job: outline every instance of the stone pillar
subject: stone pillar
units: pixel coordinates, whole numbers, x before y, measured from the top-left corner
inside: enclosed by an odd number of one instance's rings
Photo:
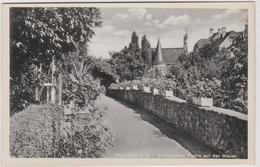
[[[47,91],[46,100],[47,98],[47,103],[49,103],[49,86],[46,86]]]
[[[56,91],[55,86],[51,86],[51,102],[54,103],[55,103],[56,99]]]
[[[58,104],[61,105],[62,105],[62,75],[60,72],[59,77],[59,81],[58,94]]]

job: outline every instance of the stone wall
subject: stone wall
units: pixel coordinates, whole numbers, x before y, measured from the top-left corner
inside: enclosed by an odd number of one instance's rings
[[[228,156],[231,158],[247,158],[247,115],[234,111],[227,109],[220,108],[214,107],[201,107],[189,104],[184,100],[175,97],[173,98],[166,98],[160,95],[154,95],[150,93],[146,93],[139,90],[108,90],[108,95],[117,99],[123,100],[128,102],[145,110],[152,113],[160,118],[165,121],[173,125],[174,127],[188,135],[194,139],[216,150],[221,153],[222,157]]]

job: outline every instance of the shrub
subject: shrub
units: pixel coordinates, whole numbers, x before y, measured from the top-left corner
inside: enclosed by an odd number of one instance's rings
[[[11,117],[10,128],[10,151],[12,156],[17,157],[31,158],[32,157],[38,158],[39,157],[51,157],[54,153],[53,146],[54,140],[56,137],[58,128],[61,123],[62,117],[62,112],[61,108],[48,105],[32,105],[27,108],[21,112],[15,114]]]
[[[202,78],[201,80],[197,80],[195,84],[194,82],[191,86],[188,86],[187,91],[189,96],[204,97],[212,98],[215,95],[219,93],[221,85],[221,81],[215,78],[214,78],[211,80],[207,78],[206,79]]]
[[[99,114],[96,110],[94,115],[90,114],[85,119],[77,118],[71,120],[71,130],[64,128],[63,134],[64,132],[63,138],[61,138],[57,146],[59,150],[55,156],[56,157],[82,158],[89,157],[89,158],[102,157],[103,154],[108,146],[111,145],[112,138],[112,134],[111,131],[106,124],[103,123],[102,119],[98,116]]]
[[[87,74],[85,74],[80,78],[76,80],[71,77],[71,75],[65,75],[64,78],[65,82],[64,83],[64,90],[63,95],[64,103],[68,105],[71,101],[74,103],[76,111],[77,110],[83,110],[90,107],[90,108],[94,106],[95,101],[99,95],[105,91],[103,86],[100,86],[100,84],[98,80],[94,80],[92,76]]]
[[[110,145],[112,138],[112,134],[106,125],[102,121],[98,112],[90,113],[86,114],[86,118],[84,119],[76,117],[71,120],[71,122],[65,122],[63,114],[62,108],[54,105],[31,105],[23,111],[15,114],[11,117],[10,132],[10,152],[12,157],[31,158],[44,158],[49,157],[53,158],[62,157],[101,157],[107,146]]]
[[[155,88],[165,90],[172,90],[176,89],[177,84],[176,83],[174,79],[160,78],[155,78],[143,77],[142,79],[138,80],[126,81],[119,83],[115,84],[111,84],[110,88],[117,87],[126,87],[126,86],[130,87],[134,85],[138,86],[140,88],[150,86],[148,87]]]

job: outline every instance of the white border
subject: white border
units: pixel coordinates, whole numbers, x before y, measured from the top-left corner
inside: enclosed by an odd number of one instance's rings
[[[226,163],[229,164],[247,164],[248,162],[249,161],[238,160],[240,161],[235,160],[235,161],[231,160],[193,160],[191,161],[186,159],[184,160],[176,160],[170,162],[170,164],[167,158],[164,162],[164,159],[159,159],[159,161],[158,161],[151,159],[137,159],[138,163],[136,164],[141,165],[158,165],[181,164],[196,164],[198,165],[207,164],[209,163],[205,161],[211,161],[211,165],[213,161],[215,165]],[[136,159],[126,159],[129,161],[127,162],[123,159],[104,159],[105,161],[101,159],[91,159],[93,160],[89,160],[88,165],[114,165],[118,164],[125,165],[134,165],[133,161]],[[44,166],[48,165],[49,166],[56,165],[69,166],[73,165],[71,164],[72,159],[64,159],[56,161],[55,159],[48,160],[43,158],[44,162],[45,163],[38,164],[34,164],[40,159],[31,159],[29,160],[29,164],[35,166],[40,166],[40,165]],[[2,87],[1,93],[6,93],[6,90],[9,90],[8,85],[4,82],[3,78],[6,78],[6,74],[5,74],[1,72],[1,89]],[[3,56],[7,54],[1,54],[3,59],[2,58],[2,63],[0,67],[2,68],[1,71],[5,71],[3,69],[7,69],[10,65],[3,62],[6,62],[6,56]],[[86,165],[85,160],[80,160],[76,159],[77,162],[74,163],[73,166],[75,165],[78,166]],[[7,115],[2,115],[3,116],[1,120],[5,121],[1,123],[4,123],[2,127],[6,127],[6,118],[8,121],[9,117],[5,117]],[[23,163],[27,160],[22,160],[21,162],[19,159],[19,163],[18,160],[15,164],[16,166],[18,162],[19,166],[26,165]],[[250,36],[254,37],[254,30],[250,29],[252,30],[249,30]],[[16,0],[8,0],[8,2],[20,2],[22,1]],[[8,48],[8,44],[4,43],[2,48]],[[34,2],[36,1],[28,0],[23,0],[23,2]],[[126,7],[136,7],[136,5],[128,4],[130,5]],[[56,0],[56,2],[68,2],[66,1]],[[256,13],[259,17],[259,7]],[[55,1],[47,0],[44,2],[53,2]],[[7,30],[3,28],[1,32],[5,32]],[[228,5],[233,5],[231,4],[225,4],[225,8]],[[258,121],[255,122],[259,125],[256,127],[260,127]],[[71,6],[76,6],[78,5],[72,4],[73,5],[69,4]],[[178,5],[175,4],[174,6],[176,9]],[[257,37],[257,44],[259,44],[259,41]],[[259,67],[257,64],[256,66],[257,70]],[[192,4],[192,8],[194,8],[194,4]],[[251,88],[254,88],[254,83],[252,86]],[[4,107],[6,103],[2,103]],[[62,3],[57,5],[62,6]],[[254,72],[249,74],[254,75]],[[251,128],[255,126],[254,125],[252,126],[251,124]],[[103,2],[108,0],[104,0],[101,2]],[[117,6],[113,4],[113,7]],[[216,8],[215,4],[213,8]],[[259,25],[259,22],[257,22],[257,25]],[[1,97],[3,97],[3,94],[1,94]],[[1,111],[3,111],[3,108],[1,108]],[[50,165],[49,161],[52,161]],[[250,161],[251,164],[254,161]],[[200,8],[201,6],[203,4],[200,4]],[[4,18],[0,17],[2,18],[0,19],[6,19]],[[251,24],[249,20],[249,25]],[[256,87],[257,91],[259,90]],[[257,103],[258,107],[260,106]],[[259,136],[256,137],[259,139]],[[255,40],[251,40],[249,41],[253,41]],[[2,50],[0,51],[4,51],[6,50]],[[257,83],[259,82],[257,79]],[[7,99],[3,99],[1,100],[5,100]],[[4,137],[3,135],[1,139]],[[104,161],[101,163],[99,162]]]

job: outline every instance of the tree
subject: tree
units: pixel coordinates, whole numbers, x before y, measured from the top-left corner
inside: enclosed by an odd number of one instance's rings
[[[231,54],[231,52],[227,49],[225,49],[219,50],[218,44],[217,46],[216,43],[212,43],[206,45],[198,50],[187,55],[183,55],[178,58],[181,64],[180,70],[181,70],[183,75],[184,73],[186,76],[181,78],[189,78],[191,84],[192,83],[201,78],[207,78],[211,79],[213,78],[222,79],[222,73],[226,71],[228,66],[228,62],[230,58]]]
[[[111,53],[111,58],[110,62],[112,66],[116,72],[120,77],[121,80],[131,80],[135,79],[144,75],[148,69],[147,63],[146,65],[143,61],[143,60],[137,58],[141,56],[141,54],[140,50],[133,50],[129,48],[126,47],[119,52]]]
[[[142,39],[142,47],[140,50],[139,46],[138,37],[135,31],[132,34],[131,41],[129,45],[129,47],[125,47],[119,52],[110,53],[111,57],[110,61],[109,62],[114,70],[120,78],[122,80],[132,80],[138,78],[140,78],[148,73],[150,68],[151,63],[150,44],[145,35]]]
[[[248,85],[247,83],[248,79],[248,39],[243,37],[242,35],[241,35],[233,41],[233,42],[229,49],[231,50],[234,56],[229,60],[229,65],[227,69],[223,75],[224,85],[224,89],[233,90],[233,97],[236,98],[240,98],[247,101],[247,97]]]
[[[99,9],[95,8],[10,8],[10,49],[11,91],[11,110],[23,110],[25,102],[33,102],[34,87],[40,84],[35,78],[31,76],[33,70],[38,70],[42,67],[40,72],[47,75],[50,64],[53,58],[59,61],[64,54],[74,51],[76,44],[83,45],[90,41],[91,38],[94,34],[93,27],[101,26],[101,18]],[[35,69],[31,69],[32,65],[36,67]]]
[[[134,30],[131,37],[131,41],[129,45],[129,49],[135,50],[139,50],[140,49],[139,44],[138,36]]]
[[[142,57],[146,63],[150,66],[152,65],[152,60],[151,47],[150,43],[147,39],[145,34],[142,38],[141,43],[141,53]]]
[[[240,112],[247,113],[247,95],[248,87],[247,83],[248,79],[248,43],[247,39],[241,35],[233,40],[233,44],[228,48],[224,48],[220,50],[218,46],[214,42],[205,46],[199,50],[188,55],[179,57],[181,63],[180,70],[180,75],[177,75],[177,78],[184,88],[190,88],[194,83],[202,78],[212,79],[215,78],[221,81],[221,90],[214,94],[214,101],[218,103],[217,105],[221,107],[233,109]]]
[[[92,75],[95,79],[99,79],[100,80],[100,84],[106,87],[109,87],[111,83],[115,82],[118,77],[118,76],[115,71],[112,67],[112,66],[109,62],[109,60],[103,59],[97,59],[96,58],[95,63],[96,61],[95,66],[92,71]]]

